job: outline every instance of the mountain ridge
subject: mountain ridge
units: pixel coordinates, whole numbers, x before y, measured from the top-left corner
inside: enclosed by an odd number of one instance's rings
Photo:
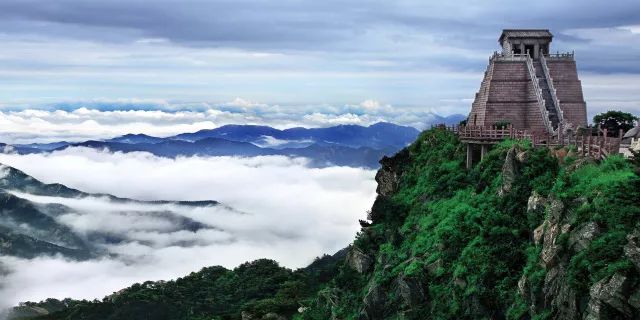
[[[76,214],[79,209],[73,209],[54,200],[69,200],[100,199],[114,204],[127,205],[172,205],[200,208],[223,205],[213,200],[189,201],[173,201],[167,200],[143,201],[118,197],[109,194],[87,193],[56,183],[46,184],[15,168],[0,164],[0,254],[25,258],[31,258],[42,255],[50,256],[58,254],[73,259],[84,260],[106,254],[105,250],[101,246],[102,242],[122,241],[122,239],[104,232],[95,232],[87,234],[79,234],[67,225],[57,220],[59,216],[70,213]],[[194,231],[206,228],[215,229],[211,227],[163,209],[162,211],[148,213],[167,220],[183,230]],[[33,197],[46,197],[45,202],[34,201]],[[137,214],[133,210],[130,214]],[[48,198],[55,202],[49,202]]]
[[[266,126],[244,125],[227,125],[212,129],[205,129],[190,133],[184,133],[164,138],[151,136],[144,134],[128,134],[104,140],[90,140],[76,143],[58,142],[43,144],[23,144],[8,147],[21,154],[44,153],[60,151],[73,147],[86,147],[96,149],[105,149],[115,152],[148,152],[157,156],[174,158],[180,156],[231,156],[246,157],[280,155],[290,157],[304,157],[310,160],[309,165],[316,167],[341,166],[377,168],[379,159],[385,155],[389,155],[404,147],[416,138],[419,132],[415,128],[380,122],[367,127],[356,125],[344,125],[322,128],[304,128],[300,127],[281,130]]]

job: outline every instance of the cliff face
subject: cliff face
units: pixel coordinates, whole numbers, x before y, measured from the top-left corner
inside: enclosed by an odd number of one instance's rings
[[[321,293],[317,303],[303,315],[310,319],[635,319],[640,318],[640,229],[637,224],[640,213],[640,180],[631,162],[614,156],[601,163],[574,156],[570,150],[531,149],[527,144],[507,142],[495,147],[481,163],[470,171],[464,169],[463,147],[451,133],[436,129],[423,133],[415,143],[392,158],[385,158],[377,175],[378,195],[369,217],[347,255],[344,268]]]

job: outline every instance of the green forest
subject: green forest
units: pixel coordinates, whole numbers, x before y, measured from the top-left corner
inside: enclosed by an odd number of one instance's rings
[[[99,301],[49,300],[38,303],[26,303],[13,310],[12,318],[17,319],[295,319],[301,320],[352,319],[637,319],[640,315],[640,161],[613,155],[602,161],[581,157],[570,147],[559,149],[533,148],[528,141],[505,141],[493,147],[482,160],[470,170],[465,169],[465,147],[451,131],[435,128],[422,133],[416,141],[393,157],[381,159],[382,167],[377,175],[378,196],[352,245],[332,256],[320,257],[305,269],[289,270],[270,260],[248,262],[232,270],[219,267],[209,267],[176,280],[136,284]],[[43,308],[50,314],[38,315]]]

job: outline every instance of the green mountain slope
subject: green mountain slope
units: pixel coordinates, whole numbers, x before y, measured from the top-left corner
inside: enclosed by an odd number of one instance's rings
[[[464,167],[465,148],[453,134],[439,128],[422,133],[415,143],[392,158],[384,158],[377,176],[378,196],[372,207],[368,221],[361,221],[362,228],[351,247],[335,257],[321,259],[305,270],[291,271],[279,267],[273,262],[261,260],[228,270],[217,267],[208,268],[175,281],[137,284],[99,302],[73,302],[64,310],[44,315],[42,319],[398,319],[640,319],[640,169],[621,157],[612,157],[600,163],[574,155],[570,149],[556,150],[530,147],[527,143],[505,142],[497,146],[471,171]]]

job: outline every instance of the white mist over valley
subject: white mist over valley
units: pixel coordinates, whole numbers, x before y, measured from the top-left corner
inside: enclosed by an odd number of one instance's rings
[[[77,147],[49,153],[21,155],[14,153],[0,154],[0,163],[20,170],[45,183],[58,183],[92,194],[106,194],[139,200],[201,201],[214,199],[222,205],[193,207],[187,205],[149,202],[122,203],[105,196],[94,196],[78,199],[35,195],[14,191],[13,195],[39,205],[59,204],[71,209],[55,218],[60,223],[86,238],[99,233],[122,239],[115,243],[105,242],[100,246],[107,254],[84,261],[76,261],[61,257],[42,256],[31,259],[3,256],[0,260],[6,273],[0,293],[3,308],[22,301],[69,297],[91,299],[100,298],[136,282],[173,279],[206,266],[221,265],[230,268],[257,258],[270,258],[289,268],[306,267],[315,257],[326,253],[330,254],[348,245],[359,228],[358,219],[365,219],[375,195],[374,170],[351,167],[310,168],[306,159],[279,156],[241,157],[188,157],[164,158],[141,152],[123,153]],[[198,224],[198,230],[179,227],[187,224]]]

